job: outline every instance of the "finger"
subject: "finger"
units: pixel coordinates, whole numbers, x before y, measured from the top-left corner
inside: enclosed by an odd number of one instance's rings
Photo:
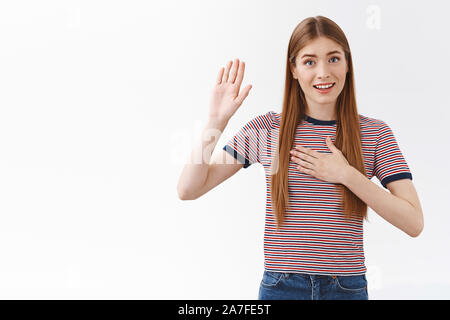
[[[230,68],[231,68],[232,62],[233,61],[229,61],[227,65],[224,73],[222,79],[222,83],[225,82],[227,82]]]
[[[333,151],[340,151],[333,143],[330,137],[327,137],[326,139],[326,143],[330,150]]]
[[[233,83],[235,82],[237,71],[238,68],[240,63],[239,64],[239,59],[235,59],[233,63],[230,76],[228,80],[228,82]]]
[[[292,161],[297,164],[303,167],[311,169],[314,169],[315,165],[312,163],[302,160],[302,159],[295,156],[291,156],[291,161]]]
[[[302,152],[298,152],[298,157],[301,159],[310,163],[314,163],[317,159],[318,158],[315,158],[307,154]]]
[[[297,167],[299,171],[310,175],[314,176],[315,174],[314,170],[306,168],[299,166]]]
[[[299,158],[304,160],[310,163],[314,164],[318,159],[311,156],[307,154],[300,151],[292,150],[291,149],[290,153],[293,154]]]
[[[297,160],[299,161],[297,162],[301,167],[309,169],[314,170],[314,168],[315,166],[311,163],[301,160]]]
[[[235,83],[239,88],[242,83],[245,70],[245,62],[242,61],[239,66],[237,77]]]
[[[224,70],[223,66],[219,71],[216,81],[216,84],[221,84],[222,79]]]
[[[321,156],[322,155],[318,152],[314,150],[300,146],[296,146],[295,148],[299,151],[304,153],[312,157],[319,159]]]
[[[248,95],[250,90],[251,90],[252,86],[253,85],[247,85],[241,92],[237,98],[236,97],[236,102],[240,105]]]

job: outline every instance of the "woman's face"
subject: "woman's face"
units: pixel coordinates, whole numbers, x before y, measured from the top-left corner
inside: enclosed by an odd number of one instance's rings
[[[348,71],[347,63],[344,52],[340,45],[331,39],[324,37],[320,37],[313,40],[301,50],[299,52],[296,57],[296,64],[295,69],[291,64],[291,69],[294,79],[298,79],[300,85],[305,95],[308,106],[313,107],[319,107],[322,105],[330,105],[334,108],[336,100],[345,85],[346,74]],[[320,89],[314,87],[319,84],[329,84],[331,83],[335,84],[329,89]]]

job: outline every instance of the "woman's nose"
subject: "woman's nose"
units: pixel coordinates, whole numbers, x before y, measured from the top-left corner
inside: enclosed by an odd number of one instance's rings
[[[319,61],[317,68],[317,77],[320,79],[326,79],[330,77],[328,65],[326,63],[320,62]]]

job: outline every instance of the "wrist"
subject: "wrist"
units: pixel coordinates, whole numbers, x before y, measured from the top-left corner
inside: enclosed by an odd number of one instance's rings
[[[351,181],[352,177],[354,174],[356,169],[352,166],[349,164],[342,170],[341,183],[342,185],[348,186],[349,182]]]
[[[210,127],[218,129],[222,131],[224,130],[228,123],[228,121],[218,119],[209,117],[207,121],[207,126]]]

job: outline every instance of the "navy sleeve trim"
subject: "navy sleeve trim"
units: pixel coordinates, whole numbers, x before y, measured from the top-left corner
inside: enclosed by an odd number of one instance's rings
[[[244,164],[243,168],[246,168],[250,166],[251,164],[247,159],[240,154],[234,149],[227,145],[226,144],[223,148],[223,150],[227,151],[230,154],[235,158],[241,163]]]
[[[406,173],[400,173],[389,176],[383,179],[381,182],[384,188],[387,188],[387,184],[393,181],[404,179],[411,179],[412,181],[412,174],[410,173],[404,172]]]

